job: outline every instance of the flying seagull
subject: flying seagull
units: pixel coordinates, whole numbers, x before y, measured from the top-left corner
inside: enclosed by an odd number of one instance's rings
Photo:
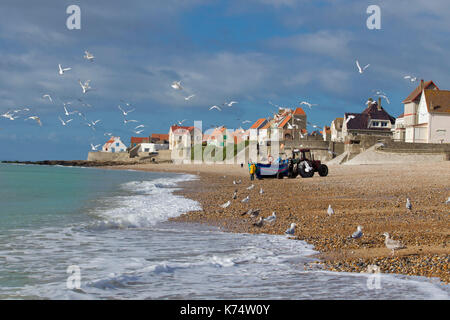
[[[183,122],[184,122],[188,119],[184,119],[180,121],[178,121],[178,125],[180,125],[181,126]]]
[[[231,102],[226,102],[222,105],[227,105],[228,107],[232,107],[233,104],[237,104],[239,102],[233,101],[229,101]]]
[[[62,117],[58,117],[61,122],[62,125],[65,126],[70,122],[74,119],[70,119],[65,121],[62,119],[60,118]]]
[[[129,122],[139,122],[136,120],[129,120],[125,119],[123,120],[124,124],[127,124]]]
[[[133,131],[134,133],[138,135],[142,133],[144,130],[141,130],[137,131]]]
[[[177,90],[181,90],[184,88],[181,85],[181,81],[174,81],[171,85],[172,88]]]
[[[137,125],[139,126],[135,127],[135,131],[136,130],[140,128],[144,128],[146,126],[144,125]]]
[[[209,110],[216,109],[219,111],[221,111],[221,108],[216,105],[215,105],[211,107],[210,106]]]
[[[242,124],[249,123],[251,123],[251,121],[247,120],[246,120],[242,122]]]
[[[50,95],[49,94],[45,94],[41,97],[44,99],[46,98],[49,99],[50,102],[54,102],[53,101]]]
[[[345,123],[347,125],[349,121],[355,118],[355,116],[353,115],[349,115],[346,120]]]
[[[92,62],[93,62],[95,57],[88,51],[86,49],[85,53],[84,58],[89,61]]]
[[[188,101],[194,97],[195,95],[194,93],[193,95],[188,95],[190,96],[183,98],[187,101]]]
[[[134,108],[128,111],[124,111],[120,105],[118,107],[122,112],[124,116],[126,116],[130,113],[136,110]]]
[[[64,68],[60,65],[62,64],[58,64],[59,71],[59,75],[63,75],[65,71],[68,71],[72,69],[73,68],[68,67],[70,68]]]
[[[27,118],[26,117],[25,121],[31,119],[31,120],[35,120],[39,125],[40,126],[42,126],[42,123],[39,117],[37,116],[31,116]]]
[[[102,145],[100,144],[94,146],[92,143],[91,145],[91,150],[93,151],[97,151],[97,148]]]
[[[395,250],[406,248],[400,241],[391,239],[389,233],[385,232],[383,235],[385,236],[385,244],[388,249],[392,250],[392,255],[394,255]]]
[[[370,66],[370,64],[367,64],[365,67],[361,68],[361,67],[358,60],[356,60],[356,64],[359,72],[361,75],[364,71],[364,70]]]
[[[405,78],[403,79],[408,79],[412,82],[415,82],[417,79],[417,77],[413,77],[413,76],[408,75],[403,77]]]
[[[311,107],[316,105],[318,104],[312,104],[306,101],[302,101],[301,103],[300,101],[300,105],[305,105],[309,107],[311,110]]]
[[[290,235],[294,235],[295,231],[296,224],[295,223],[291,223],[290,227],[285,231],[285,234]]]
[[[82,89],[83,94],[86,94],[89,90],[90,89],[92,88],[89,86],[90,80],[86,80],[83,84],[80,79],[79,82],[79,83]]]

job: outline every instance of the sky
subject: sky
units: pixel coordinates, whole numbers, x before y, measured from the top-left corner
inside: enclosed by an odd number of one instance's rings
[[[323,127],[346,112],[361,112],[367,99],[380,90],[387,94],[391,103],[383,102],[383,107],[395,118],[403,112],[402,100],[418,85],[402,78],[407,74],[435,82],[440,89],[450,89],[450,20],[447,16],[450,11],[450,0],[381,0],[377,1],[345,0],[228,0],[135,0],[121,1],[99,0],[42,0],[38,1],[1,0],[0,8],[0,115],[11,109],[31,107],[29,114],[13,121],[0,116],[0,160],[86,159],[91,144],[104,144],[107,139],[104,133],[112,133],[128,145],[134,129],[139,123],[146,126],[140,136],[168,132],[170,125],[187,118],[183,125],[193,125],[194,121],[203,121],[203,131],[215,125],[224,125],[228,128],[249,128],[241,122],[271,116],[276,110],[269,102],[294,109],[304,100],[318,105],[310,108],[303,106],[309,122]],[[81,30],[68,30],[66,8],[77,4],[81,10]],[[368,30],[366,22],[370,15],[366,12],[368,5],[378,5],[381,10],[381,30]],[[89,121],[101,120],[93,131],[79,115],[64,116],[63,102],[70,102],[69,110],[81,110]],[[126,117],[140,122],[124,124],[119,104],[125,109],[136,109]],[[92,91],[83,95],[79,81],[91,80]],[[232,100],[239,102],[231,107],[224,106],[221,112],[209,108]],[[355,59],[363,65],[370,64],[363,74],[358,74]],[[73,68],[62,76],[58,75],[58,64]],[[31,120],[23,121],[29,115],[39,115],[43,127]],[[96,57],[93,63],[82,58],[86,49]],[[173,90],[170,85],[174,81],[181,81],[184,90]],[[62,126],[58,118],[73,119],[67,126]],[[54,103],[41,97],[45,94],[51,94]],[[196,96],[187,102],[184,97],[192,94]],[[90,106],[83,105],[76,99],[81,99]]]

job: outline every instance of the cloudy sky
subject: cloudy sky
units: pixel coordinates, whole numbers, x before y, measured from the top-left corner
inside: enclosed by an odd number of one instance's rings
[[[167,133],[170,125],[179,120],[188,119],[184,124],[192,125],[194,120],[203,120],[203,130],[217,124],[237,129],[243,121],[269,116],[275,109],[268,102],[295,108],[302,99],[319,105],[311,110],[305,108],[310,122],[323,126],[347,112],[361,112],[368,97],[374,96],[374,90],[382,90],[388,94],[391,104],[383,103],[386,110],[395,117],[402,113],[402,101],[415,86],[402,78],[409,74],[428,80],[432,79],[442,89],[450,89],[450,21],[447,16],[450,11],[450,0],[382,0],[369,2],[358,0],[250,0],[243,1],[193,0],[131,0],[125,1],[1,0],[0,8],[0,112],[27,106],[42,119],[42,128],[32,121],[0,119],[0,160],[85,159],[91,144],[105,143],[104,132],[112,132],[128,144],[135,124],[124,125],[122,116],[117,106],[125,101],[137,109],[128,116],[146,126],[144,133]],[[66,128],[59,123],[58,116],[65,118],[62,102],[72,101],[70,108],[84,112],[89,120],[102,119],[96,131],[91,130],[78,115]],[[369,30],[366,25],[368,6],[373,4],[381,7],[381,30]],[[68,30],[66,7],[77,4],[81,9],[81,30]],[[231,108],[225,107],[222,112],[208,111],[210,106],[218,105],[231,100],[240,101]],[[83,96],[78,80],[91,80],[92,91]],[[362,75],[357,72],[355,59],[370,66]],[[181,80],[185,90],[177,91],[169,86],[174,80]],[[96,56],[95,62],[91,63],[82,58],[86,49]],[[59,64],[73,69],[60,77],[57,72]],[[42,98],[43,94],[51,94],[54,104]],[[81,106],[76,98],[81,98],[92,107]],[[187,103],[184,97],[190,94],[197,95]]]

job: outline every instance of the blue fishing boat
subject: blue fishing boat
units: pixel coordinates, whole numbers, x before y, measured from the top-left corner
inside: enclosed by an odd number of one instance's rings
[[[260,179],[266,177],[274,177],[281,178],[288,175],[288,160],[282,160],[279,162],[269,164],[257,163],[256,166],[256,175],[258,179]]]

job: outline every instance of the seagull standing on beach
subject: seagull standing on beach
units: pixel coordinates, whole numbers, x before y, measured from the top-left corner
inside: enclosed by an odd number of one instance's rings
[[[294,235],[295,231],[296,224],[295,223],[291,223],[290,227],[285,231],[285,234],[290,235]]]
[[[257,217],[259,215],[260,211],[260,209],[255,209],[257,210],[253,210],[250,212],[250,216],[253,217]]]
[[[237,190],[235,190],[232,198],[233,200],[237,199]]]
[[[258,221],[254,223],[253,222],[253,226],[258,227],[259,227],[259,228],[263,226],[264,222],[263,218],[261,216]]]
[[[266,222],[270,223],[275,221],[276,219],[276,212],[273,212],[272,215],[264,219]]]
[[[240,180],[235,181],[237,180],[233,180],[233,183],[234,185],[241,184],[242,181]]]
[[[406,209],[408,210],[412,210],[412,205],[409,198],[407,198],[406,201]]]
[[[400,241],[391,239],[389,233],[385,232],[383,235],[385,236],[385,244],[388,249],[392,250],[392,255],[394,255],[395,251],[396,250],[406,248]]]
[[[226,203],[221,205],[222,208],[227,208],[229,205],[230,207],[231,201],[227,201]]]
[[[352,234],[351,238],[356,239],[361,238],[363,236],[363,232],[362,231],[363,227],[361,226],[357,226],[357,230]]]
[[[356,60],[356,64],[358,69],[358,71],[361,75],[364,71],[366,69],[371,65],[369,64],[368,63],[365,67],[361,68],[361,67],[358,60]]]
[[[247,203],[249,200],[249,196],[248,196],[240,201],[243,203]]]
[[[446,204],[450,204],[450,198],[449,196],[445,203]]]
[[[259,193],[260,194],[262,195],[264,192],[262,187],[261,186]]]
[[[334,213],[334,211],[331,205],[329,205],[327,212],[328,216],[332,216]]]
[[[247,190],[252,190],[254,188],[254,184],[250,185],[252,186],[247,187]]]
[[[65,71],[69,71],[73,68],[68,67],[70,68],[64,68],[60,65],[62,64],[58,64],[59,72],[58,70],[59,75],[63,75]]]

